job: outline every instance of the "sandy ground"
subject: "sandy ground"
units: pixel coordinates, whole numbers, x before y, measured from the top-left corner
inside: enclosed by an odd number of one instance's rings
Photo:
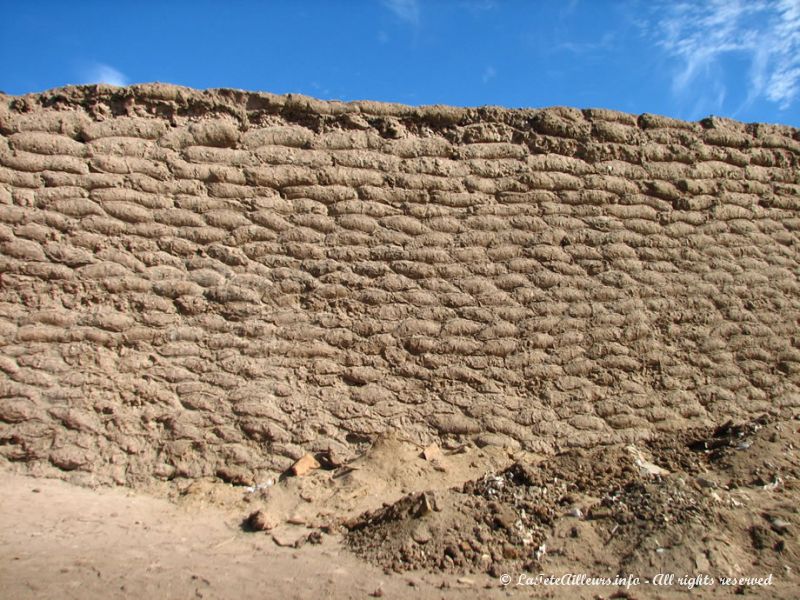
[[[378,590],[390,597],[459,597],[464,589],[439,590],[441,584],[465,587],[455,577],[414,574],[390,577],[347,552],[335,538],[325,536],[321,545],[308,545],[299,550],[278,547],[268,536],[241,531],[241,514],[209,507],[188,509],[165,500],[116,489],[91,490],[55,480],[30,478],[6,473],[0,476],[3,493],[0,514],[0,582],[3,597],[20,599],[215,598],[257,599],[272,598],[366,598]]]
[[[763,421],[665,436],[637,449],[614,447],[580,450],[549,458],[522,456],[506,449],[464,448],[426,450],[398,438],[384,438],[365,455],[346,465],[271,482],[256,490],[212,481],[176,481],[146,490],[80,486],[64,481],[0,472],[0,587],[4,598],[112,599],[119,598],[472,598],[527,597],[604,599],[749,597],[798,598],[797,547],[800,421],[778,422]],[[573,579],[570,585],[533,585],[537,574],[641,578],[638,583],[623,579],[609,586],[591,586]],[[719,576],[769,578],[768,582],[720,586]],[[268,531],[253,531],[246,518],[256,510],[264,514]],[[658,572],[675,578],[656,585],[651,580]],[[420,510],[419,497],[431,498],[431,508]],[[703,577],[718,578],[703,585]]]

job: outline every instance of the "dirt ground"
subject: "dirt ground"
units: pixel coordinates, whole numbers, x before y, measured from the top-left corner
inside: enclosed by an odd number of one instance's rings
[[[147,489],[101,488],[5,472],[0,475],[3,491],[0,509],[0,587],[5,598],[407,598],[539,597],[556,598],[665,598],[749,596],[755,598],[796,598],[800,592],[798,530],[800,419],[773,421],[765,417],[754,421],[664,435],[638,445],[577,449],[552,457],[537,457],[495,447],[421,448],[398,437],[384,437],[357,460],[340,465],[331,457],[318,457],[320,467],[302,476],[286,476],[248,487],[205,481],[176,481]],[[590,578],[607,578],[603,585],[591,585]]]

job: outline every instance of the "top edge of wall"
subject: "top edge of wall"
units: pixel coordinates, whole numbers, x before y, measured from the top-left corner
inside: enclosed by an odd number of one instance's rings
[[[363,117],[394,118],[429,126],[434,130],[477,123],[497,122],[511,125],[526,121],[533,122],[552,116],[569,121],[606,121],[647,129],[667,128],[694,131],[713,129],[727,129],[758,137],[776,134],[800,141],[800,129],[788,125],[740,122],[729,118],[713,116],[694,122],[648,113],[636,115],[609,109],[596,108],[580,109],[562,106],[539,108],[508,108],[496,106],[458,107],[443,105],[416,106],[365,100],[347,102],[322,100],[299,94],[281,95],[227,88],[212,88],[203,90],[163,83],[144,83],[122,87],[104,84],[73,85],[17,96],[0,93],[0,109],[21,113],[44,109],[65,110],[81,108],[94,114],[98,105],[105,105],[111,112],[103,117],[133,115],[143,112],[166,118],[175,111],[189,118],[227,115],[236,119],[246,128],[251,124],[251,116],[267,114],[298,116],[304,114],[349,119]],[[157,110],[169,107],[173,110],[164,112]]]

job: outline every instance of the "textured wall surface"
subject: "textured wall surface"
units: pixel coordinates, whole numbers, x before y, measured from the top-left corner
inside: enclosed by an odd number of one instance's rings
[[[216,475],[239,482],[285,467],[305,450],[351,451],[380,432],[397,427],[414,439],[463,436],[539,450],[641,438],[650,432],[769,412],[792,412],[800,405],[800,289],[800,131],[788,127],[744,124],[717,119],[692,124],[655,116],[562,108],[539,110],[420,108],[366,102],[347,104],[224,90],[201,92],[162,84],[122,88],[88,86],[0,100],[0,456],[35,470],[82,470],[131,485],[155,477]]]

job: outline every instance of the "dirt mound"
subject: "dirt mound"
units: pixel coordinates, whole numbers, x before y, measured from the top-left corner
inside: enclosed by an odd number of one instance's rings
[[[800,549],[792,532],[800,521],[796,502],[800,495],[800,463],[796,451],[800,442],[800,421],[772,423],[764,417],[751,422],[661,436],[639,447],[614,445],[590,450],[576,449],[535,464],[519,463],[445,491],[411,494],[394,503],[363,514],[347,523],[347,544],[358,556],[392,571],[423,569],[436,572],[500,574],[555,571],[562,567],[573,572],[633,573],[643,578],[656,573],[702,573],[718,578],[770,573],[784,581],[797,581],[798,574],[789,567],[800,559]]]
[[[545,497],[533,499],[532,483],[526,476],[527,467],[517,464],[497,475],[489,474],[458,489],[436,494],[426,493],[412,494],[391,505],[364,515],[347,525],[349,530],[348,543],[356,553],[385,567],[398,571],[424,568],[443,571],[490,571],[494,574],[505,572],[506,564],[516,559],[533,558],[555,517],[554,502],[547,501],[548,490],[539,488]]]

